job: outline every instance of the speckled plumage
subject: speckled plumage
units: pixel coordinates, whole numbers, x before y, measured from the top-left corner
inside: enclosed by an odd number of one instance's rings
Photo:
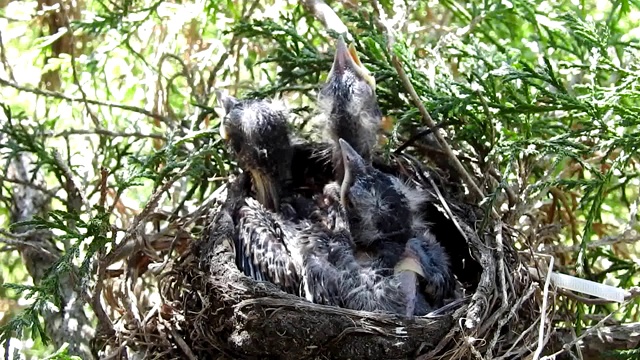
[[[340,244],[332,246],[327,257],[319,257],[312,254],[307,260],[307,276],[310,288],[315,289],[318,293],[315,297],[324,301],[320,303],[358,310],[380,312],[388,312],[412,316],[416,314],[421,315],[427,313],[427,307],[423,297],[416,290],[415,275],[408,273],[402,273],[389,275],[384,273],[376,264],[363,264],[357,260],[352,248]]]
[[[339,231],[332,231],[322,224],[305,219],[296,222],[285,218],[281,215],[270,211],[252,198],[247,198],[238,215],[239,220],[236,229],[236,261],[240,269],[247,275],[257,280],[269,281],[280,287],[283,291],[305,297],[304,285],[304,258],[309,254],[320,256],[327,253],[330,243],[340,235]],[[349,238],[339,238],[345,241]]]

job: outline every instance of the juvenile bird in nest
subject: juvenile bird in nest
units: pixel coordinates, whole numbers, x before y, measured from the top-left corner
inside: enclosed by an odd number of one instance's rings
[[[305,220],[294,222],[266,209],[252,198],[245,198],[245,204],[239,211],[236,232],[236,250],[238,265],[249,276],[257,280],[273,282],[283,291],[303,297],[312,302],[357,310],[390,312],[409,316],[426,314],[431,309],[440,306],[443,296],[438,293],[442,288],[434,275],[439,271],[437,259],[445,258],[444,254],[435,252],[440,248],[431,238],[419,237],[406,242],[393,275],[385,269],[383,259],[372,257],[365,260],[356,258],[356,250],[349,233],[345,215],[339,210],[334,211],[336,220],[332,229],[321,223]],[[418,275],[422,276],[424,285],[418,288]]]
[[[401,243],[387,242],[391,249],[381,246],[367,257],[357,258],[358,251],[351,238],[347,216],[338,201],[329,204],[328,214],[332,214],[333,221],[329,223],[305,219],[295,222],[265,208],[255,200],[247,198],[238,215],[236,251],[238,266],[248,275],[258,280],[269,281],[277,285],[284,291],[301,296],[312,302],[358,310],[391,312],[409,316],[422,314],[441,305],[447,288],[446,256],[428,233]],[[365,191],[370,182],[360,185]],[[345,148],[345,154],[349,154],[353,149]],[[422,284],[418,289],[418,275]],[[343,146],[349,146],[342,140]],[[396,268],[389,269],[388,264]]]
[[[420,213],[420,206],[425,199],[424,193],[404,183],[399,179],[376,169],[369,163],[348,143],[340,138],[339,143],[343,160],[344,176],[342,181],[327,185],[325,192],[328,198],[339,201],[345,209],[353,238],[357,245],[368,248],[384,247],[387,251],[394,246],[398,247],[397,255],[401,252],[407,240],[415,234],[424,233],[426,226]],[[396,256],[389,259],[388,265],[392,266],[398,261]]]
[[[220,91],[216,92],[218,102],[224,112],[220,127],[220,135],[225,141],[241,168],[250,172],[258,201],[272,211],[280,210],[281,196],[291,180],[291,171],[293,152],[287,122],[288,112],[282,103],[265,99],[247,99],[239,100],[231,96],[224,95]]]
[[[334,243],[343,243],[350,244],[350,237],[347,229],[338,225],[335,229],[330,229],[320,222],[315,222],[309,219],[295,221],[285,218],[281,214],[270,211],[252,198],[246,198],[244,204],[238,214],[238,222],[236,228],[236,261],[239,268],[247,275],[257,280],[272,282],[282,290],[289,293],[304,297],[311,301],[315,301],[306,287],[305,278],[306,272],[304,267],[305,257],[311,254],[322,257],[327,255],[329,247]]]
[[[220,135],[226,142],[232,155],[243,170],[249,172],[256,194],[256,199],[248,197],[242,201],[243,205],[238,212],[236,218],[236,262],[240,270],[255,279],[274,283],[285,291],[299,295],[302,269],[302,261],[300,257],[303,251],[315,251],[316,245],[320,248],[325,245],[320,240],[325,239],[327,211],[335,212],[339,204],[321,208],[312,199],[296,194],[291,187],[293,150],[287,119],[287,110],[280,103],[265,99],[237,99],[217,92],[217,99],[225,114],[220,126]],[[332,229],[338,229],[339,224],[332,220]]]
[[[356,262],[362,266],[373,269],[382,274],[401,274],[407,270],[414,274],[403,274],[406,282],[412,282],[407,277],[418,275],[428,302],[434,307],[440,307],[446,298],[453,297],[456,282],[450,267],[449,259],[445,251],[428,230],[421,216],[420,209],[425,197],[422,192],[405,184],[397,178],[381,172],[368,163],[344,139],[339,139],[343,160],[345,176],[338,190],[335,186],[328,185],[327,193],[335,199],[339,190],[339,201],[342,205],[355,247],[353,256]]]
[[[318,94],[317,103],[320,110],[326,118],[324,124],[326,134],[330,137],[332,144],[332,160],[338,180],[342,180],[343,172],[341,150],[337,140],[341,138],[348,142],[365,160],[370,161],[377,142],[377,133],[382,123],[382,113],[377,103],[375,79],[362,64],[353,46],[349,48],[341,36],[337,41],[333,65],[329,73],[327,81]]]

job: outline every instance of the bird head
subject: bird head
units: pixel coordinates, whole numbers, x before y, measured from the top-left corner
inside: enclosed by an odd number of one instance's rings
[[[363,65],[353,44],[351,44],[347,47],[346,43],[342,37],[339,37],[337,41],[333,64],[328,76],[329,79],[338,79],[344,77],[349,77],[354,76],[359,80],[364,81],[368,85],[371,90],[375,91],[376,85],[375,79],[368,70]]]
[[[397,183],[391,176],[381,172],[365,161],[363,157],[344,139],[338,139],[341,151],[344,174],[340,189],[340,201],[346,212],[356,241],[368,245],[378,241],[387,241],[399,239],[407,239],[411,229],[411,213],[408,199],[396,185]]]
[[[220,126],[220,135],[227,145],[231,154],[243,170],[250,171],[258,201],[271,210],[279,209],[280,192],[285,184],[290,181],[293,150],[290,140],[286,109],[278,103],[267,99],[252,99],[240,100],[217,92],[218,103],[222,110],[222,120]]]
[[[337,140],[342,137],[353,146],[365,159],[369,160],[377,139],[377,133],[381,125],[382,113],[378,106],[375,90],[376,86],[375,79],[362,64],[353,46],[348,48],[344,40],[340,37],[337,42],[333,64],[325,84],[318,94],[318,105],[327,118],[326,126],[329,135],[334,142],[334,151],[339,151]],[[337,161],[341,160],[339,154],[334,154]]]

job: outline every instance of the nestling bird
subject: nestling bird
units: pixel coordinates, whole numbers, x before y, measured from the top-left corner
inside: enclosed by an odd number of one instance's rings
[[[355,249],[347,229],[337,224],[335,229],[329,229],[319,224],[305,220],[295,224],[266,209],[252,198],[246,198],[246,205],[241,208],[235,234],[238,239],[236,250],[239,267],[248,275],[257,280],[272,282],[284,291],[303,297],[312,302],[357,310],[390,312],[409,316],[425,314],[441,302],[442,287],[434,274],[441,270],[434,267],[438,265],[437,258],[444,255],[430,248],[435,244],[420,238],[408,240],[400,262],[396,266],[394,274],[388,274],[380,259],[373,258],[367,261],[355,258]],[[428,298],[418,288],[418,274],[425,279]]]
[[[399,179],[379,171],[369,164],[343,139],[339,139],[345,171],[345,175],[340,188],[340,201],[348,218],[349,226],[354,243],[376,262],[375,268],[382,269],[395,267],[395,273],[409,270],[421,276],[424,291],[431,306],[436,307],[441,306],[445,298],[453,296],[455,281],[446,252],[427,229],[426,223],[422,220],[420,208],[425,199],[423,193],[403,183]]]
[[[377,134],[382,122],[382,113],[378,105],[375,90],[375,80],[363,66],[354,48],[348,48],[342,37],[337,40],[334,61],[326,83],[318,94],[317,104],[321,111],[326,116],[325,129],[333,144],[332,159],[338,180],[342,179],[342,160],[338,139],[342,138],[354,147],[359,154],[368,161],[372,158],[373,149],[377,143]]]
[[[339,197],[348,215],[352,234],[356,243],[365,246],[372,246],[382,242],[392,242],[404,244],[414,233],[421,233],[427,228],[419,213],[419,207],[425,198],[421,192],[405,184],[397,178],[376,169],[370,164],[347,142],[343,139],[339,139],[339,143],[344,166],[344,177],[339,189]]]
[[[269,209],[275,211],[279,211],[282,193],[291,180],[291,169],[293,153],[287,122],[288,115],[285,107],[278,102],[265,99],[251,99],[239,100],[233,97],[224,95],[220,91],[216,92],[219,105],[224,109],[224,116],[220,125],[220,133],[242,169],[249,171],[255,188],[257,200]]]
[[[446,255],[434,239],[426,236],[420,236],[407,241],[401,261],[396,265],[394,273],[389,275],[385,273],[376,259],[367,262],[357,259],[353,248],[346,242],[336,242],[329,246],[329,254],[320,256],[310,252],[305,260],[305,280],[315,302],[357,310],[390,312],[410,317],[416,315],[420,316],[444,305],[444,299],[452,297],[453,279],[448,268]]]
[[[236,261],[240,270],[254,279],[272,282],[286,292],[302,295],[300,287],[303,275],[303,264],[301,258],[303,252],[318,252],[325,248],[324,241],[332,235],[326,226],[327,220],[326,211],[336,212],[339,204],[321,208],[311,199],[294,193],[291,187],[293,149],[291,143],[286,110],[280,103],[264,99],[240,100],[217,92],[218,101],[225,113],[220,128],[221,135],[228,145],[231,153],[237,160],[242,169],[249,172],[256,192],[256,200],[250,197],[243,198],[239,209],[235,215],[236,231],[235,237]],[[332,220],[332,230],[341,229],[339,221]]]

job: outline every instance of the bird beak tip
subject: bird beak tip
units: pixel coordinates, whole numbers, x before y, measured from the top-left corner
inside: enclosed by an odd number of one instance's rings
[[[395,266],[394,273],[397,274],[404,271],[411,271],[425,278],[426,277],[422,268],[422,267],[417,260],[410,256],[404,258]]]
[[[221,114],[221,118],[227,115],[232,109],[236,104],[239,101],[234,97],[229,95],[225,95],[222,91],[216,89],[215,93],[218,105],[222,110]]]
[[[339,142],[340,149],[344,158],[345,162],[350,162],[359,157],[359,156],[353,147],[345,140],[341,138],[337,141]]]
[[[224,140],[228,140],[228,136],[224,122],[224,120],[221,120],[219,128],[219,133],[222,139]]]
[[[349,68],[368,83],[375,89],[376,85],[375,79],[363,65],[352,42],[348,47],[342,35],[337,39],[333,65],[329,74],[329,77],[341,74]]]
[[[343,139],[339,139],[340,151],[341,151],[343,166],[345,177],[343,181],[348,183],[358,176],[366,173],[366,162],[362,157],[348,142]]]
[[[336,46],[334,57],[334,60],[331,73],[342,73],[349,65],[351,55],[349,50],[343,38],[339,37],[337,41]]]

